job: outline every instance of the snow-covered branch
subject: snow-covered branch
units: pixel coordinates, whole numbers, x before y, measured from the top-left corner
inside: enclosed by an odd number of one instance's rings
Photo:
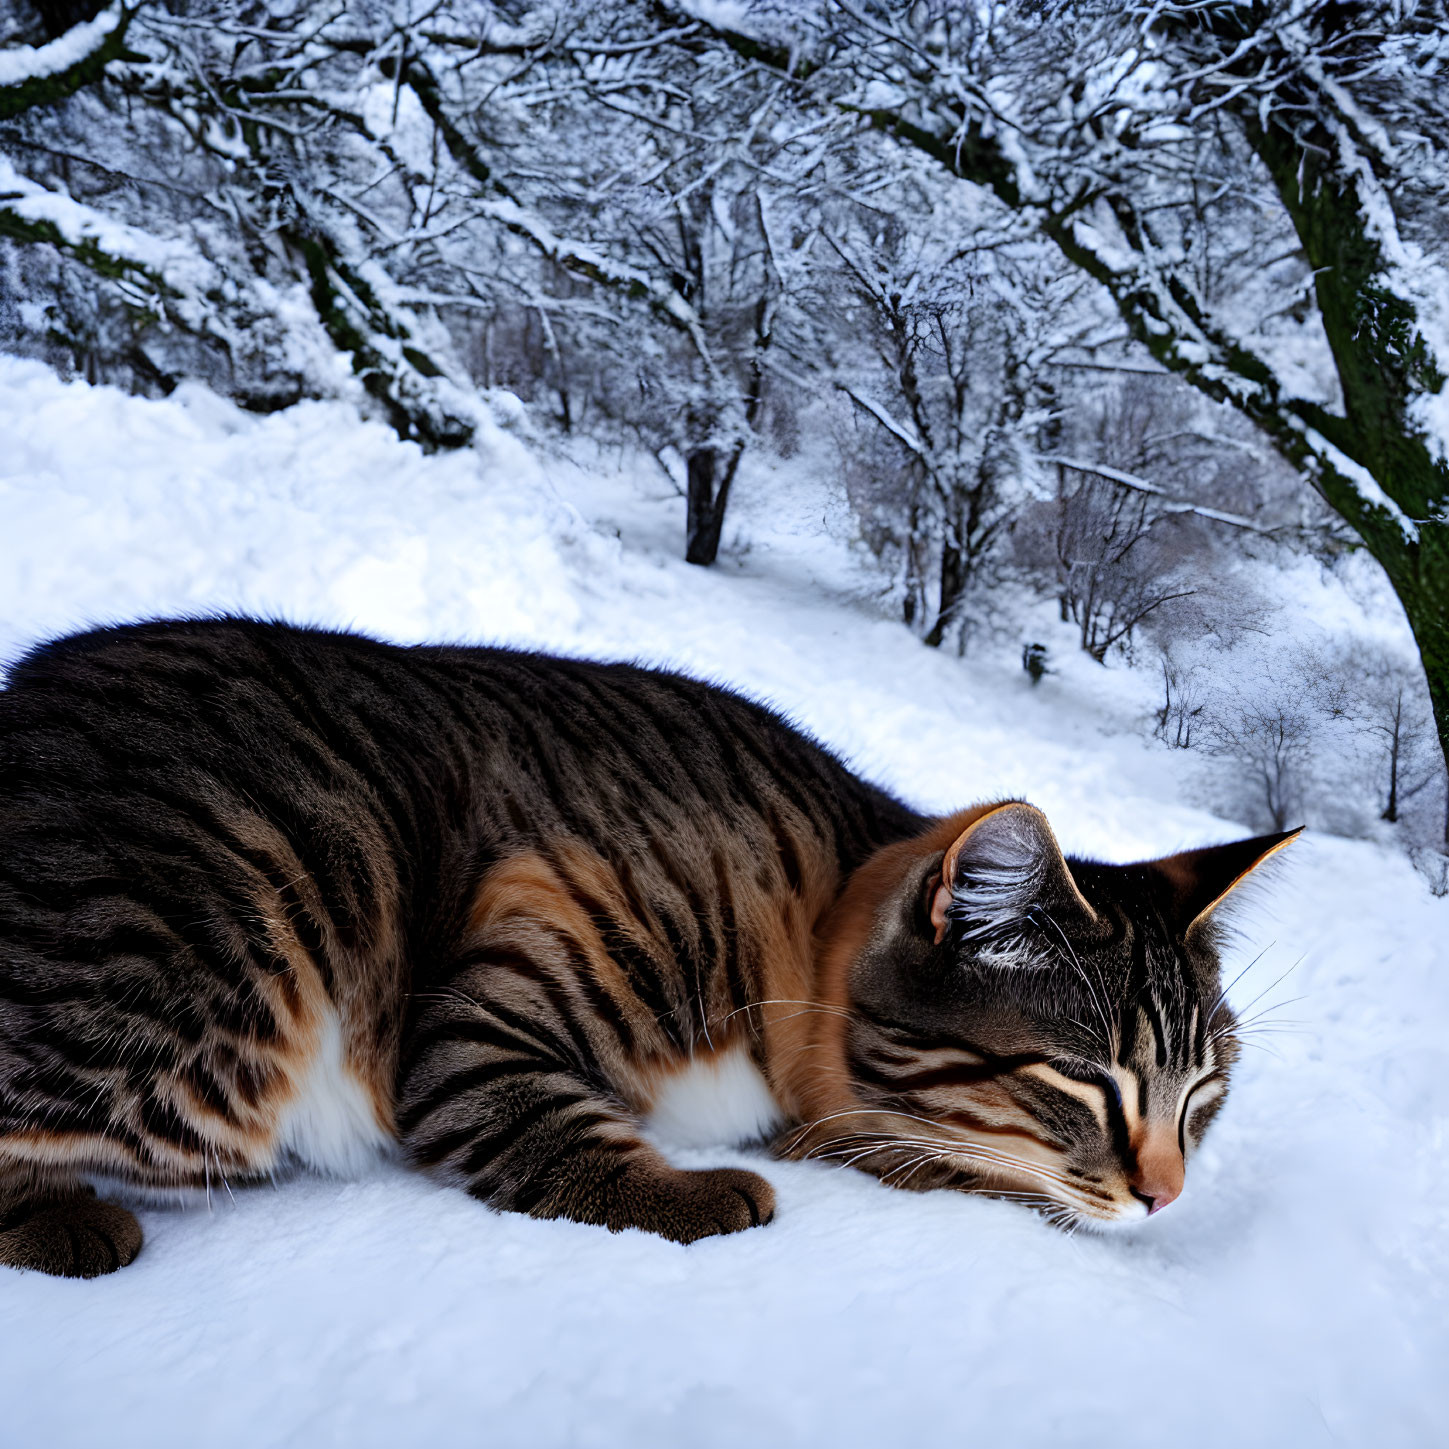
[[[93,19],[76,26],[41,47],[22,46],[0,49],[0,121],[37,106],[59,102],[97,79],[110,61],[125,53],[125,37],[134,9],[117,0]]]
[[[857,391],[844,382],[837,381],[835,386],[857,406],[869,415],[910,452],[921,458],[925,454],[925,446],[912,429],[899,422],[881,404]]]
[[[1104,479],[1129,490],[1150,496],[1157,500],[1157,506],[1163,513],[1188,513],[1208,520],[1259,533],[1266,532],[1256,522],[1240,515],[1175,498],[1159,485],[1109,465],[1091,462],[1058,454],[1039,453],[1035,455],[1038,462],[1057,465]]]

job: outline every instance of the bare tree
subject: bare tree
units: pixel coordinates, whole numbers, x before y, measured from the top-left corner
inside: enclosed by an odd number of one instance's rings
[[[1232,764],[1230,780],[1250,812],[1279,832],[1300,819],[1309,793],[1314,744],[1323,724],[1323,714],[1312,698],[1311,687],[1318,676],[1310,657],[1302,651],[1285,651],[1262,662],[1260,672],[1222,688],[1210,704],[1201,738],[1207,752]]]
[[[1192,635],[1219,640],[1250,626],[1256,591],[1230,597],[1217,584],[1230,560],[1273,546],[1275,505],[1265,506],[1277,482],[1252,449],[1213,427],[1210,410],[1170,377],[1125,375],[1097,379],[1089,392],[1079,383],[1061,392],[1063,418],[1056,428],[1053,450],[1038,456],[1056,472],[1055,496],[1049,505],[1024,511],[1015,526],[1016,555],[1039,586],[1057,597],[1062,620],[1077,623],[1081,648],[1100,663],[1115,649],[1131,659],[1139,630],[1148,629],[1160,641]],[[1165,659],[1164,687],[1169,691],[1159,732],[1174,712],[1175,666]],[[1221,504],[1235,504],[1245,512],[1232,512]]]
[[[1353,728],[1368,740],[1377,759],[1382,821],[1398,824],[1405,806],[1441,776],[1443,769],[1434,737],[1432,713],[1421,670],[1414,663],[1386,651],[1359,645],[1348,651],[1341,662],[1348,682],[1342,709]]]
[[[1277,827],[1308,812],[1338,832],[1371,834],[1374,817],[1395,827],[1394,836],[1413,850],[1444,843],[1435,787],[1445,780],[1426,691],[1415,663],[1379,646],[1328,635],[1286,646],[1246,638],[1193,655],[1159,639],[1169,702],[1158,714],[1159,736],[1177,744],[1174,729],[1186,732],[1188,744],[1229,765],[1223,780],[1231,797]]]
[[[1207,704],[1204,671],[1196,662],[1186,659],[1168,643],[1159,648],[1158,661],[1163,686],[1163,701],[1156,713],[1154,732],[1157,738],[1174,748],[1187,749],[1193,747],[1195,734],[1199,729]]]
[[[1070,298],[1038,247],[1027,257],[983,236],[968,250],[940,235],[943,219],[917,186],[894,188],[895,214],[884,218],[874,209],[849,215],[823,233],[835,265],[818,270],[815,282],[823,307],[854,325],[827,341],[834,387],[850,401],[863,426],[878,432],[878,459],[891,459],[889,480],[874,479],[873,499],[887,499],[901,524],[890,532],[903,562],[903,616],[933,648],[953,636],[962,643],[974,620],[973,594],[991,583],[1009,530],[1024,503],[1045,486],[1035,447],[1051,411],[1051,393],[1039,361],[1060,334]],[[856,334],[868,341],[867,350],[854,345]]]
[[[1192,597],[1195,590],[1181,567],[1184,550],[1178,533],[1181,521],[1155,512],[1150,496],[1131,491],[1113,481],[1063,466],[1060,470],[1052,541],[1054,548],[1057,593],[1063,616],[1078,624],[1081,648],[1100,664],[1114,647],[1130,655],[1134,632],[1164,606]]]

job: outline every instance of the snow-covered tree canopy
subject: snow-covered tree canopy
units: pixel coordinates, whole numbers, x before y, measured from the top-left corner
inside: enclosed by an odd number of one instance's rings
[[[1351,525],[1387,570],[1421,645],[1443,738],[1449,738],[1449,335],[1445,199],[1449,176],[1442,80],[1449,42],[1444,4],[1403,0],[1349,6],[1324,0],[1198,1],[1127,6],[1111,3],[889,6],[870,0],[836,0],[802,8],[766,4],[738,7],[712,27],[749,63],[793,77],[811,101],[862,119],[982,190],[1110,295],[1134,340],[1162,365],[1243,412]]]
[[[712,560],[739,460],[779,397],[838,397],[869,435],[876,498],[894,511],[879,537],[899,554],[906,605],[933,643],[952,629],[1021,509],[1050,490],[1066,459],[1183,517],[1278,528],[1282,518],[1242,518],[1264,501],[1222,497],[1220,466],[1164,487],[1123,457],[1071,453],[1084,368],[1175,374],[1246,421],[1352,528],[1385,567],[1419,640],[1443,734],[1449,715],[1449,464],[1445,121],[1439,85],[1449,39],[1443,0],[1336,3],[927,3],[904,7],[864,0],[739,4],[449,0],[190,0],[185,6],[38,0],[0,33],[0,333],[14,346],[152,391],[198,375],[257,409],[310,395],[351,394],[428,448],[465,443],[496,388],[517,390],[565,428],[630,430],[683,477],[691,559]]]

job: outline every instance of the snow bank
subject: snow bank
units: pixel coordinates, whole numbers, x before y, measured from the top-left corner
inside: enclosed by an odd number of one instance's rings
[[[306,1178],[188,1212],[146,1212],[147,1250],[130,1270],[87,1285],[4,1271],[0,1315],[0,1441],[22,1445],[798,1445],[1425,1445],[1442,1441],[1449,1356],[1449,1091],[1444,902],[1430,900],[1406,862],[1371,845],[1308,837],[1248,904],[1230,970],[1263,953],[1232,993],[1238,1002],[1287,1000],[1293,1031],[1259,1035],[1179,1204],[1132,1236],[1068,1238],[1007,1204],[891,1191],[856,1173],[720,1149],[679,1155],[688,1164],[747,1161],[777,1184],[782,1209],[770,1228],[692,1246],[498,1214],[392,1167],[350,1184]],[[189,386],[162,403],[57,380],[40,366],[0,359],[0,658],[62,629],[152,613],[242,609],[371,630],[398,639],[487,639],[675,663],[772,698],[878,778],[929,808],[1020,790],[1046,807],[1068,847],[1121,860],[1235,832],[1177,799],[1169,755],[1124,734],[1107,673],[1071,661],[1034,691],[1017,668],[941,657],[871,610],[834,495],[784,472],[742,478],[733,556],[710,572],[677,561],[682,505],[658,475],[606,476],[533,451],[499,429],[466,454],[428,458],[338,404],[309,404],[257,419]]]

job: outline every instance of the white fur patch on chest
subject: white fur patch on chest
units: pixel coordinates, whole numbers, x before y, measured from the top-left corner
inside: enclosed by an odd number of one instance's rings
[[[781,1124],[784,1117],[764,1078],[743,1046],[693,1059],[663,1081],[656,1094],[646,1124],[650,1134],[662,1143],[683,1147],[734,1145],[770,1136]]]
[[[288,1155],[319,1172],[341,1177],[353,1176],[368,1167],[392,1140],[378,1121],[371,1094],[346,1065],[340,1019],[330,1006],[325,1013],[314,1053],[297,1092],[279,1114],[275,1147],[280,1156]]]

